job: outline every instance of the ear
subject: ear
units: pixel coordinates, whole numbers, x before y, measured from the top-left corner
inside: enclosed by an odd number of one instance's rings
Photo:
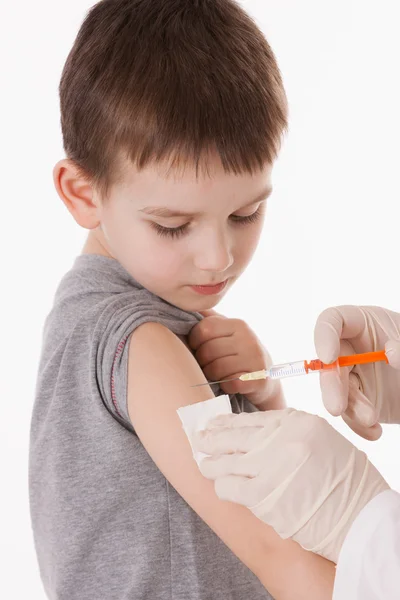
[[[68,159],[63,159],[56,164],[53,170],[53,179],[58,194],[77,223],[82,227],[89,230],[97,228],[100,223],[98,207],[95,202],[93,188],[88,179],[86,179],[80,174],[72,161]]]

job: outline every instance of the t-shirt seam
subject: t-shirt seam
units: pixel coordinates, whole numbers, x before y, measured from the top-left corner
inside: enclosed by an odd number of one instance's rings
[[[111,373],[111,396],[114,407],[117,414],[122,419],[122,415],[119,408],[116,395],[115,384],[115,369],[116,363],[119,357],[123,351],[125,346],[128,339],[131,334],[129,334],[119,343],[116,352],[114,356]]]

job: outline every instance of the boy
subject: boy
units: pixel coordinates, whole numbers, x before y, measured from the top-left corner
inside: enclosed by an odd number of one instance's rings
[[[244,508],[217,500],[212,484],[200,475],[175,410],[180,406],[206,400],[222,390],[189,386],[218,376],[262,368],[269,357],[244,323],[206,312],[213,308],[248,265],[261,233],[266,198],[271,192],[271,172],[288,116],[285,95],[275,58],[259,29],[233,0],[103,0],[89,11],[66,63],[60,86],[62,131],[67,158],[55,165],[54,180],[58,193],[79,225],[91,231],[82,253],[60,283],[52,310],[46,322],[31,433],[30,490],[32,520],[42,579],[51,600],[157,600],[266,600],[273,595],[277,600],[331,598],[334,565],[290,542],[285,542]],[[236,412],[283,406],[281,389],[258,382],[254,388],[224,388]]]

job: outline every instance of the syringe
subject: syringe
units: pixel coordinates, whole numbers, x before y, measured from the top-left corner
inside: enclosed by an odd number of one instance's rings
[[[306,360],[273,365],[267,369],[244,374],[236,378],[200,384],[190,387],[198,387],[204,385],[210,385],[238,380],[245,381],[257,380],[269,378],[274,379],[280,379],[310,374],[318,372],[331,371],[339,368],[371,363],[382,361],[389,362],[384,351],[378,351],[339,357],[337,360],[330,364],[325,364],[317,358],[308,362]]]

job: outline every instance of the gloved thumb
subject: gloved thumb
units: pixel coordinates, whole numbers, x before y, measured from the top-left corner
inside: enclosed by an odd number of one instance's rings
[[[322,312],[318,318],[314,330],[314,340],[317,353],[319,359],[328,364],[332,362],[338,358],[340,349],[341,329],[341,323],[339,318],[338,320],[338,311],[333,307]]]
[[[315,346],[317,351],[318,357],[325,363],[330,363],[337,359],[341,350],[342,340],[351,340],[359,336],[363,331],[365,327],[365,317],[361,307],[346,305],[326,309],[320,315],[317,320],[314,333]]]
[[[386,342],[385,347],[386,354],[390,365],[394,368],[400,370],[400,340],[395,340],[391,339]]]

